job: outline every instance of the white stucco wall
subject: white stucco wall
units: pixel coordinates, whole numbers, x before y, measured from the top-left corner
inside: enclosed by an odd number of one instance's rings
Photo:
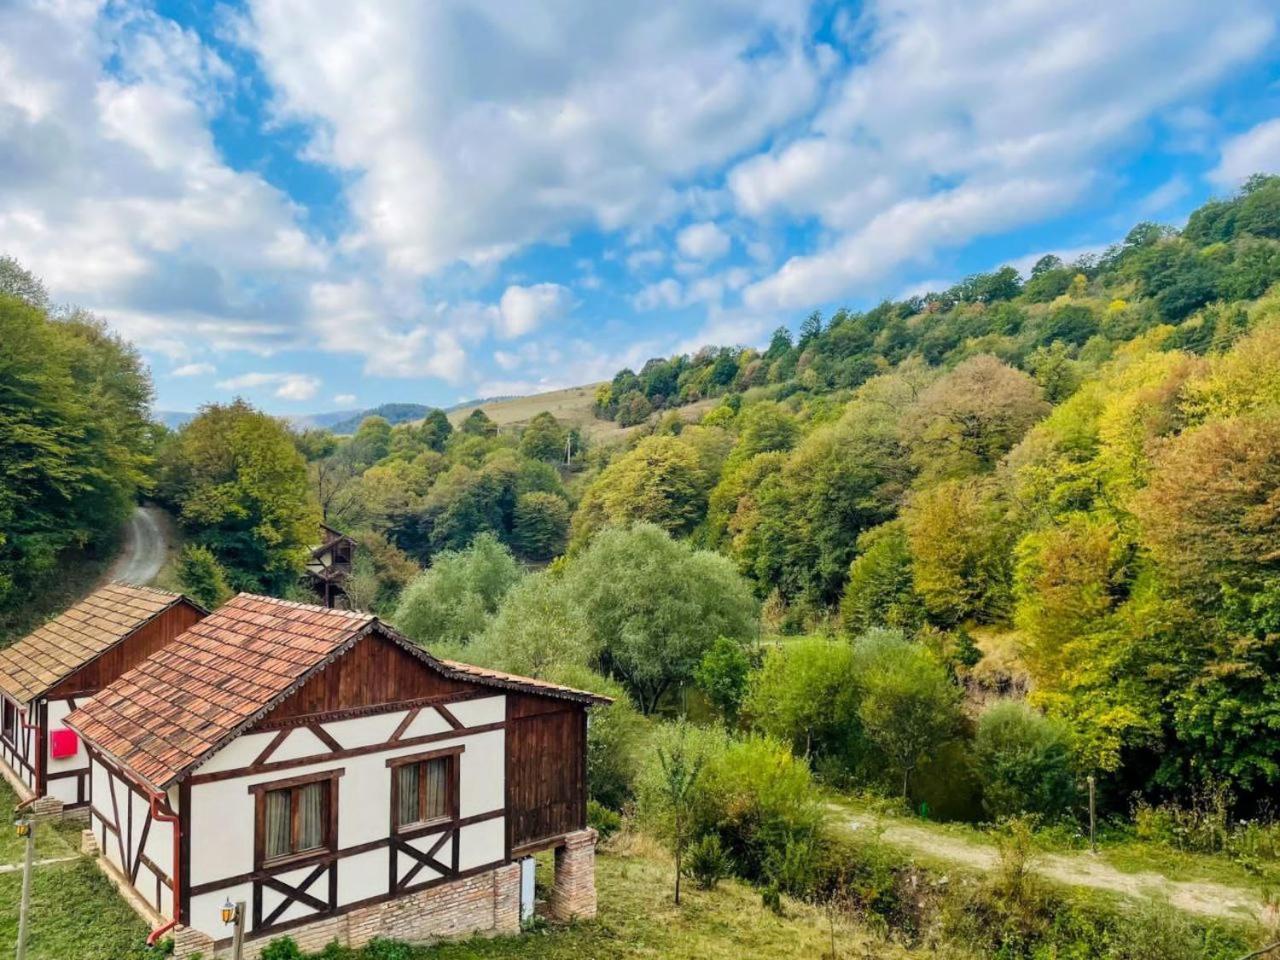
[[[140,852],[168,876],[173,870],[173,824],[152,819],[149,828],[145,828],[150,811],[150,801],[148,796],[111,772],[105,765],[91,761],[90,778],[93,799],[90,826],[102,847],[103,856],[128,877],[129,865],[137,861]],[[139,863],[134,886],[138,893],[164,917],[173,917],[172,891],[161,881],[158,900],[156,888],[157,875],[144,863]],[[118,815],[119,839],[109,830],[103,830],[102,821],[112,823]],[[177,811],[177,790],[171,790],[167,795],[172,808]]]
[[[47,727],[44,745],[47,775],[77,771],[88,771],[90,761],[84,744],[80,742],[76,753],[68,758],[54,759],[51,753],[51,733],[64,727],[63,721],[72,711],[71,701],[67,699],[48,700],[47,713]],[[47,794],[60,800],[69,805],[77,802],[77,778],[46,776]],[[90,799],[88,790],[85,801]],[[81,701],[88,698],[80,697]]]
[[[426,743],[401,745],[356,756],[321,759],[330,750],[306,728],[296,727],[266,761],[298,760],[265,773],[194,784],[191,788],[189,884],[194,887],[254,871],[255,796],[249,787],[340,768],[344,774],[337,779],[339,851],[383,840],[391,834],[389,759],[463,745],[459,763],[459,817],[466,818],[503,810],[505,799],[505,731],[501,729],[446,737]],[[388,894],[388,848],[383,846],[338,860],[338,907]],[[505,822],[502,816],[465,827],[460,831],[459,868],[464,870],[502,861],[505,850]],[[385,743],[407,714],[402,711],[325,723],[324,730],[346,750]],[[225,900],[252,902],[252,884],[245,883],[192,896],[190,925],[217,938],[225,934],[218,914]],[[276,736],[275,731],[238,737],[195,771],[199,774],[237,770],[253,762]],[[451,704],[447,708],[467,727],[500,722],[505,718],[505,697],[501,695]],[[425,707],[401,738],[440,734],[453,729],[436,711]],[[275,923],[314,914],[311,909],[295,902]],[[269,915],[280,900],[279,893],[263,890],[263,916]],[[328,900],[328,877],[320,877],[308,892],[322,900]],[[278,875],[283,882],[298,881],[314,870],[314,866]],[[414,848],[428,850],[438,834],[412,841]],[[414,877],[414,885],[433,878],[434,872],[425,867]],[[398,873],[403,876],[413,865],[409,857],[400,856]]]

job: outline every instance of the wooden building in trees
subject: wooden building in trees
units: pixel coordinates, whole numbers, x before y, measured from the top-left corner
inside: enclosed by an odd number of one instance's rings
[[[348,607],[346,585],[353,571],[356,546],[354,539],[321,522],[320,527],[322,543],[312,549],[306,564],[307,581],[324,607]]]
[[[226,902],[244,902],[250,957],[286,930],[305,949],[319,949],[332,940],[355,947],[378,935],[418,941],[481,930],[516,931],[532,894],[530,853],[555,847],[558,867],[550,908],[559,916],[594,914],[594,833],[586,825],[586,739],[588,707],[608,700],[582,691],[435,658],[372,616],[241,594],[81,706],[67,721],[83,735],[92,763],[92,831],[103,856],[163,921],[153,936],[172,930],[177,955],[223,955],[230,933],[219,915]]]
[[[65,810],[88,809],[90,797],[89,760],[75,733],[63,725],[64,718],[84,701],[200,620],[207,611],[181,595],[122,583],[111,582],[0,653],[0,768],[23,800],[32,801],[38,813],[52,815]]]

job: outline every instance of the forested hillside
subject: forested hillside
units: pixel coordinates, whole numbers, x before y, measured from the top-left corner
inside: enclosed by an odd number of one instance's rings
[[[44,594],[59,593],[71,566],[102,556],[114,542],[140,491],[147,488],[152,429],[149,419],[151,381],[134,348],[109,332],[102,321],[83,311],[54,308],[41,282],[8,257],[0,257],[0,637],[26,622]]]

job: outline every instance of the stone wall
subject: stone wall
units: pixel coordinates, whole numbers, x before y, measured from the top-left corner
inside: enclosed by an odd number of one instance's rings
[[[322,919],[274,935],[269,933],[245,943],[245,960],[255,960],[274,937],[286,935],[294,939],[304,953],[319,951],[331,941],[350,947],[361,947],[377,936],[417,943],[477,933],[511,934],[519,931],[520,868],[516,862],[464,879]],[[202,952],[206,960],[231,956],[230,945],[215,950],[212,939],[185,926],[174,934],[176,960]]]

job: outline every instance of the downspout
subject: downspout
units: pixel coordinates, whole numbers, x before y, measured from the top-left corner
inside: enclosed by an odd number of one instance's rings
[[[177,926],[179,922],[181,906],[180,884],[181,880],[181,828],[179,815],[161,812],[157,803],[167,803],[167,796],[161,792],[150,793],[150,813],[153,820],[172,824],[173,866],[171,894],[174,918],[151,932],[147,939],[147,946],[154,946],[159,938]]]

